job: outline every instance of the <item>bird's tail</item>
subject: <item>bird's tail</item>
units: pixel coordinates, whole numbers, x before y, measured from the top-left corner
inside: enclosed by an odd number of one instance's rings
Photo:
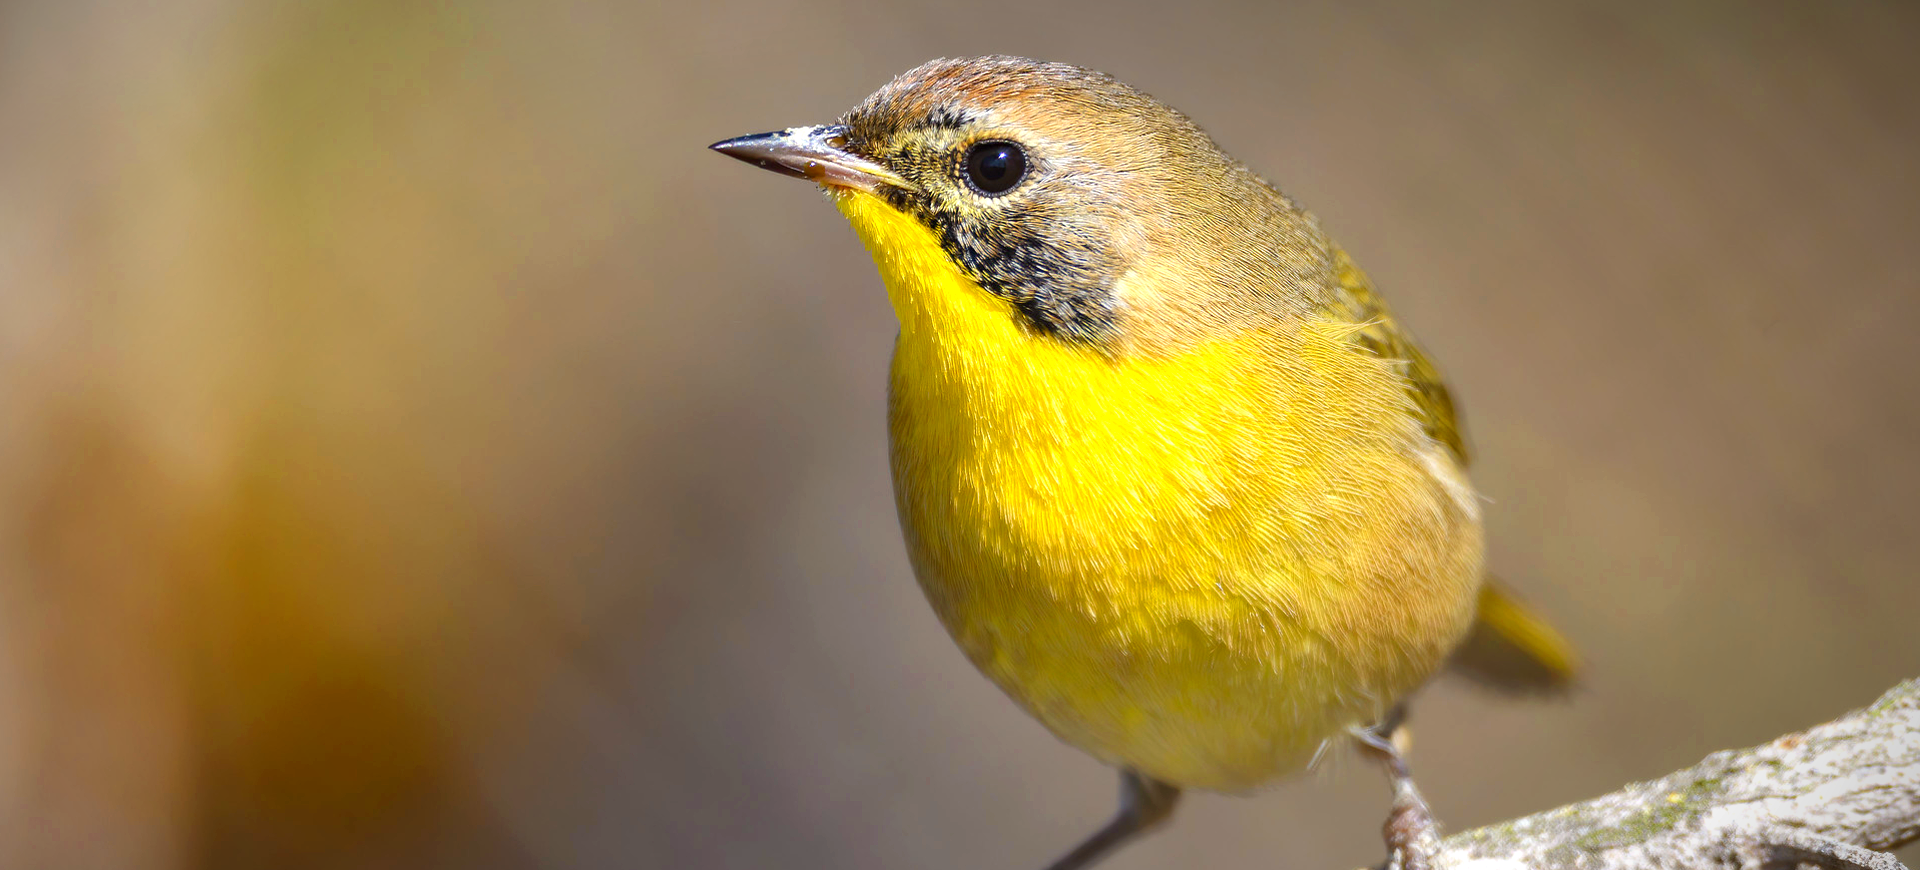
[[[1492,688],[1521,694],[1560,693],[1573,686],[1579,667],[1578,656],[1570,643],[1552,626],[1518,602],[1497,579],[1489,576],[1480,593],[1476,620],[1469,635],[1450,661],[1450,670]]]

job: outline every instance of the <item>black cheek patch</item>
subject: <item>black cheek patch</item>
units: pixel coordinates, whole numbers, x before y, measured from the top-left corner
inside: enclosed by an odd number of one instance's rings
[[[889,206],[896,210],[909,215],[921,215],[925,214],[923,199],[906,190],[889,185],[879,187],[877,193]]]
[[[1028,208],[1017,207],[984,215],[964,215],[951,211],[922,210],[923,219],[938,235],[944,249],[985,290],[1011,302],[1030,328],[1069,342],[1101,345],[1113,338],[1115,327],[1112,282],[1116,269],[1106,251],[1079,239]]]

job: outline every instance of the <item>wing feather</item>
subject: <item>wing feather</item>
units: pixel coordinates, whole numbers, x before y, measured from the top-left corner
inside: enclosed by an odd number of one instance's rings
[[[1337,287],[1329,313],[1355,323],[1358,327],[1354,340],[1381,358],[1399,363],[1407,380],[1407,390],[1423,426],[1430,436],[1448,447],[1463,467],[1471,461],[1466,436],[1453,399],[1439,370],[1394,317],[1384,302],[1374,291],[1370,281],[1343,251],[1336,251]]]

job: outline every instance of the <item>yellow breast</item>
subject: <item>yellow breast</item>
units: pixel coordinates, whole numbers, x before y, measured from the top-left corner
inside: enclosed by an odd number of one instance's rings
[[[1238,791],[1303,767],[1325,740],[1375,717],[1434,670],[1469,623],[1480,576],[1481,538],[1475,498],[1458,467],[1413,421],[1399,374],[1353,346],[1351,324],[1307,319],[1215,339],[1171,355],[1116,357],[1033,332],[956,268],[927,229],[868,195],[842,190],[835,199],[872,251],[902,325],[892,368],[890,429],[896,494],[915,572],[940,618],[974,663],[1059,736],[1105,760],[1180,786]]]

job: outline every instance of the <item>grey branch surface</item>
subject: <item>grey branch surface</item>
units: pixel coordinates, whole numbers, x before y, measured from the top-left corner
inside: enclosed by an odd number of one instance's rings
[[[1805,863],[1835,870],[1899,870],[1902,865],[1885,851],[1920,838],[1920,678],[1896,686],[1870,706],[1801,733],[1789,734],[1758,747],[1714,753],[1693,767],[1580,803],[1445,838],[1435,862],[1441,868],[1461,868],[1479,861],[1513,862],[1535,870],[1600,870],[1710,868],[1737,870],[1790,870]]]

